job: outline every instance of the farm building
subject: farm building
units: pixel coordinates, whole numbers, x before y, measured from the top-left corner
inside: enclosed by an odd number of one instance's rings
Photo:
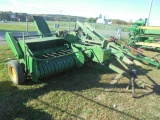
[[[105,16],[100,15],[97,20],[96,23],[107,24],[111,24],[113,22],[108,22],[108,21]]]

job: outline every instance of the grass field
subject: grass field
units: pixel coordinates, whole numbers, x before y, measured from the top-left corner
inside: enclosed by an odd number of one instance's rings
[[[10,22],[6,23],[0,23],[0,31],[26,31],[27,29],[26,24],[27,26],[26,22]],[[121,27],[119,28],[121,28],[123,32],[128,32],[128,28],[131,26],[123,25],[110,25],[100,24],[90,23],[91,26],[99,30],[115,31],[117,31],[117,28]],[[59,30],[68,30],[69,27],[73,30],[75,26],[76,22],[66,22],[52,21],[54,22],[48,21],[47,24],[48,24],[51,31],[57,30],[58,29],[54,29],[54,24],[59,24],[60,26]],[[33,22],[28,22],[28,31],[36,31],[36,28]]]
[[[146,65],[138,66],[135,68],[138,72],[138,77],[144,81],[150,84],[155,85],[153,91],[143,89],[136,87],[136,92],[137,98],[131,98],[131,90],[124,90],[128,83],[128,79],[124,77],[120,80],[118,84],[113,86],[109,83],[113,80],[112,79],[116,74],[105,66],[93,63],[89,63],[85,64],[82,68],[78,69],[72,69],[62,73],[46,78],[38,83],[35,83],[30,80],[26,81],[25,85],[14,85],[10,80],[7,71],[7,62],[14,57],[7,45],[1,45],[0,48],[0,120],[7,120],[11,119],[20,120],[51,120],[49,119],[61,120],[102,120],[159,120],[160,118],[160,70]]]

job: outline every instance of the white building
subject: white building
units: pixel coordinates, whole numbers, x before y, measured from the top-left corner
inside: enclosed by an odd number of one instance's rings
[[[103,16],[99,15],[101,16],[97,19],[96,23],[107,24],[109,24],[110,23],[111,25],[111,22],[107,22],[109,21],[104,17],[106,16]]]

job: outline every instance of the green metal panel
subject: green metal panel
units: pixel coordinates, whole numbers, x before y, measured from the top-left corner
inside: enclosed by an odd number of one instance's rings
[[[99,47],[94,47],[93,49],[92,47],[92,52],[90,52],[94,55],[93,56],[92,60],[99,63],[104,64],[108,63],[110,60],[111,55],[110,57],[111,51],[111,49],[102,49]]]
[[[102,37],[105,41],[107,38],[100,33],[94,28],[91,26],[86,22],[85,25],[88,29],[90,29],[93,33],[99,37],[99,41]]]
[[[133,64],[133,62],[125,56],[122,49],[121,50],[121,46],[116,45],[114,42],[110,42],[109,44],[108,42],[108,48],[112,49],[111,50],[111,54],[115,56],[117,56],[115,57],[123,61],[124,63],[129,64]]]
[[[97,36],[87,28],[81,23],[78,21],[77,20],[77,24],[80,28],[81,26],[81,28],[87,37],[87,35],[88,35],[92,37],[92,40],[99,40],[99,37]]]
[[[39,37],[48,37],[52,36],[51,33],[51,32],[46,22],[43,18],[44,17],[38,16],[33,16],[34,22],[38,31],[39,35],[43,35]]]
[[[72,43],[75,43],[79,41],[79,39],[76,33],[76,32],[71,31],[70,33],[64,36],[64,39]]]
[[[20,49],[19,43],[12,34],[11,32],[6,32],[6,40],[9,46],[17,59],[22,59],[23,57],[23,53],[24,53],[21,48]]]
[[[85,57],[86,58],[87,58],[95,62],[97,62],[103,64],[108,64],[110,63],[111,55],[111,49],[103,49],[99,46],[97,45],[87,46],[79,44],[74,44],[74,48],[75,46],[79,51],[83,51],[83,53]],[[82,60],[83,62],[83,58],[82,56]]]
[[[25,43],[35,43],[35,44],[39,42],[43,42],[45,45],[45,42],[57,40],[61,40],[61,38],[57,37],[53,36],[55,37],[49,37],[41,38],[37,38],[26,40]]]
[[[76,64],[77,67],[80,67],[84,64],[85,60],[84,56],[80,50],[75,47],[72,46],[72,48],[75,54],[74,53],[74,57]]]

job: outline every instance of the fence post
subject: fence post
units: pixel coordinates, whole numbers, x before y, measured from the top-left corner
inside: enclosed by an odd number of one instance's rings
[[[110,34],[112,37],[111,32],[111,24],[110,27]]]
[[[26,13],[26,31],[28,37],[28,15]]]
[[[120,41],[121,38],[121,28],[119,27],[117,31],[117,36]]]

